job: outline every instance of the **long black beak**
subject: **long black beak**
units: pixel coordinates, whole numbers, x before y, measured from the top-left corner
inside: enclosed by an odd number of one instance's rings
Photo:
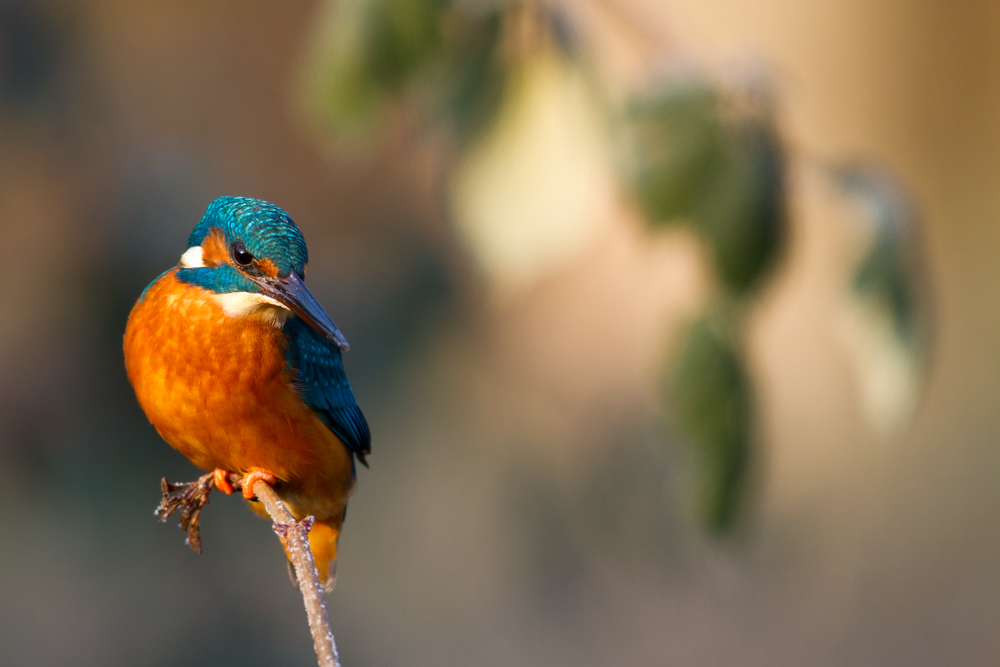
[[[345,351],[349,349],[349,345],[346,339],[325,311],[293,270],[287,278],[264,278],[255,280],[260,287],[262,293],[278,301],[289,309],[340,349]]]

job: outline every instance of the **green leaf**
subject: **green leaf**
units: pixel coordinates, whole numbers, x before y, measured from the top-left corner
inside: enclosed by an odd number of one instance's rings
[[[365,55],[370,73],[377,85],[386,90],[397,90],[412,74],[420,70],[430,59],[439,54],[443,43],[441,25],[444,14],[451,4],[451,0],[369,0],[369,12],[363,28],[366,34],[365,43]]]
[[[450,120],[460,141],[466,142],[477,136],[493,123],[502,104],[508,73],[499,52],[502,38],[503,15],[499,7],[476,15],[469,15],[457,9],[448,17],[440,76],[439,94],[443,115]]]
[[[726,161],[713,183],[711,191],[704,200],[696,215],[712,249],[716,268],[721,281],[732,293],[743,294],[754,288],[765,275],[779,253],[786,235],[786,225],[784,159],[779,140],[769,122],[763,119],[749,118],[731,128]]]
[[[670,389],[676,421],[692,443],[697,456],[699,472],[696,484],[699,510],[706,525],[717,532],[723,532],[732,527],[737,516],[744,488],[750,449],[750,434],[752,411],[750,388],[742,359],[725,337],[721,336],[706,316],[693,323],[671,378]]]
[[[353,136],[367,137],[377,128],[388,99],[401,93],[440,53],[443,45],[442,22],[451,0],[343,0],[335,9],[317,37],[316,53],[310,61],[305,85],[308,105],[312,113],[338,138]]]
[[[628,138],[631,144],[631,179],[639,201],[651,224],[657,225],[680,221],[690,222],[708,241],[721,284],[732,293],[745,294],[758,284],[778,255],[784,241],[786,224],[783,150],[766,109],[748,109],[725,98],[705,82],[682,83],[633,104],[627,115]]]
[[[718,100],[714,90],[702,82],[692,82],[673,86],[633,103],[626,114],[627,132],[632,162],[629,172],[641,206],[652,223],[665,224],[693,216],[711,191],[720,170],[724,168],[727,161],[724,130],[718,116]]]

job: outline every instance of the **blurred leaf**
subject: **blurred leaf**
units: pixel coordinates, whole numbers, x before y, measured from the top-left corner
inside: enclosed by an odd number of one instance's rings
[[[912,340],[914,333],[914,299],[909,282],[904,260],[897,238],[890,234],[883,233],[877,237],[868,254],[859,266],[855,276],[853,287],[862,297],[875,301],[890,314],[897,334],[904,341]]]
[[[317,54],[311,59],[305,87],[307,108],[338,139],[358,138],[367,139],[377,130],[390,102],[412,92],[434,121],[448,122],[461,142],[466,143],[483,132],[494,121],[504,96],[510,63],[501,54],[510,5],[469,5],[451,0],[345,0],[337,5],[317,39]]]
[[[850,284],[852,300],[846,304],[842,330],[858,378],[862,407],[869,422],[881,436],[894,436],[908,424],[919,400],[923,381],[927,339],[929,335],[928,301],[917,235],[919,222],[902,188],[888,174],[860,165],[851,165],[834,171],[836,182],[862,206],[860,220],[866,241]]]
[[[671,395],[677,422],[694,444],[700,468],[697,486],[699,505],[703,520],[711,529],[721,532],[731,528],[737,516],[746,474],[750,445],[750,430],[752,411],[749,384],[741,358],[729,342],[714,328],[708,317],[702,317],[691,328],[671,379]]]
[[[380,107],[384,94],[372,75],[366,57],[367,50],[365,24],[369,4],[379,0],[347,0],[338,4],[322,24],[316,39],[316,54],[310,58],[304,82],[305,102],[310,113],[339,140],[346,136],[365,137],[372,131],[381,115]]]
[[[370,9],[363,29],[366,33],[365,56],[372,77],[377,85],[387,90],[396,89],[414,72],[420,68],[441,49],[441,22],[443,14],[452,0],[368,0]]]
[[[693,216],[711,190],[719,172],[726,164],[725,136],[718,116],[716,92],[705,83],[695,82],[675,86],[633,104],[627,113],[628,132],[632,158],[631,176],[641,205],[652,223],[662,224]]]
[[[686,83],[676,85],[632,106],[627,116],[632,160],[632,180],[640,202],[652,225],[665,224],[680,220],[690,222],[708,240],[720,280],[725,287],[736,294],[744,294],[757,284],[777,255],[784,238],[784,160],[780,142],[768,116],[760,110],[732,109],[708,83]]]
[[[482,14],[472,16],[460,11],[452,11],[445,21],[444,60],[441,73],[441,95],[444,114],[451,119],[460,140],[467,141],[480,133],[494,121],[502,103],[507,76],[504,64],[498,54],[502,36],[503,16],[500,8],[495,7]]]
[[[870,222],[874,227],[874,238],[855,273],[852,287],[857,295],[888,313],[900,341],[911,343],[918,334],[917,295],[920,268],[915,240],[916,220],[900,187],[886,175],[869,168],[853,165],[838,170],[836,174],[839,184],[863,204]]]
[[[311,61],[306,84],[309,107],[338,136],[366,136],[378,125],[386,98],[398,92],[440,52],[442,47],[442,18],[452,0],[342,0],[331,13],[318,37],[317,54]]]
[[[778,254],[785,237],[784,160],[778,137],[766,120],[750,117],[731,130],[727,159],[714,180],[711,191],[696,214],[711,246],[720,279],[727,288],[738,294],[746,293],[764,276]]]

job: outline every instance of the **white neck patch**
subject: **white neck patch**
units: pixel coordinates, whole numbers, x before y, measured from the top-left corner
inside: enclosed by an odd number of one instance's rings
[[[203,268],[206,266],[203,262],[203,251],[201,246],[194,246],[187,249],[181,256],[179,265],[184,268]]]

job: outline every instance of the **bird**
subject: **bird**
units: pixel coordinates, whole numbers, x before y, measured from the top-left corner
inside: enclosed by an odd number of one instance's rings
[[[342,352],[349,349],[347,340],[304,283],[309,251],[299,229],[285,210],[265,201],[243,197],[221,197],[211,202],[191,233],[178,264],[160,275],[142,291],[128,318],[124,339],[125,370],[142,409],[161,437],[198,467],[212,473],[216,488],[231,494],[230,474],[240,475],[243,495],[258,515],[268,517],[252,489],[258,479],[269,483],[297,521],[313,515],[315,521],[308,538],[321,583],[328,592],[336,582],[337,547],[349,499],[356,487],[357,460],[365,466],[372,447],[369,426],[354,396],[343,365]]]

